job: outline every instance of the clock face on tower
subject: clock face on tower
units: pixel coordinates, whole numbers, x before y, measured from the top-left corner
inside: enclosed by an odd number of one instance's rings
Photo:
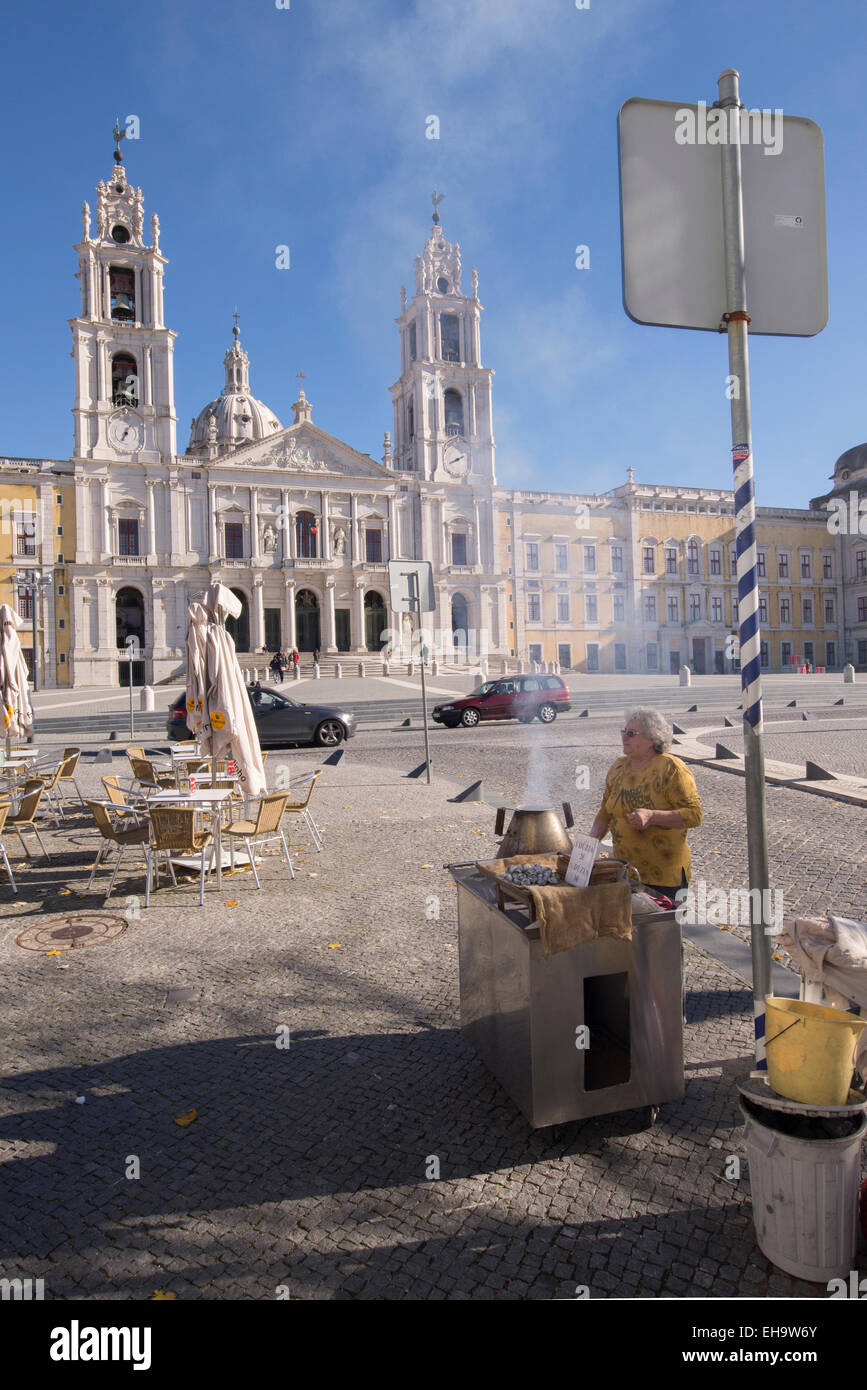
[[[112,415],[108,424],[108,441],[113,448],[122,453],[132,453],[140,451],[144,442],[144,427],[141,419],[132,409],[124,408]]]
[[[457,479],[465,476],[468,470],[468,461],[465,453],[453,443],[446,448],[444,456],[444,467],[450,476]]]

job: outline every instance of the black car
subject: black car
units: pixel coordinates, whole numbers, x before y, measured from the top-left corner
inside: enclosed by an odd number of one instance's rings
[[[357,733],[357,722],[354,715],[337,707],[299,703],[267,687],[256,689],[248,687],[247,692],[253,707],[261,747],[278,747],[294,743],[314,743],[320,746],[333,747]],[[167,727],[168,737],[174,741],[183,741],[192,737],[186,723],[186,708],[185,697],[180,697],[170,706]]]

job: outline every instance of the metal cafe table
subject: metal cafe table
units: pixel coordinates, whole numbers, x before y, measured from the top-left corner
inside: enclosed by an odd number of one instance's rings
[[[188,807],[200,808],[209,812],[214,826],[215,856],[217,887],[222,888],[222,817],[221,812],[224,804],[231,799],[232,793],[230,789],[198,789],[188,792],[165,790],[155,793],[148,798],[148,805],[177,805]]]

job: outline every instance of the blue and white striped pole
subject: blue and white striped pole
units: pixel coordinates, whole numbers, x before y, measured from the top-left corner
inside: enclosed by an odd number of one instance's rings
[[[741,675],[744,737],[747,828],[750,893],[756,1063],[759,1070],[766,1069],[765,1036],[766,997],[771,991],[771,949],[762,914],[769,884],[766,826],[761,675],[761,646],[750,401],[747,314],[740,142],[731,138],[721,145],[724,238],[729,366],[735,503]],[[738,72],[728,69],[718,78],[720,108],[740,108]]]

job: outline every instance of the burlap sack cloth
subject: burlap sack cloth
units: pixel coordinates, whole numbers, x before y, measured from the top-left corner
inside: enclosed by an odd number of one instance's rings
[[[585,888],[577,888],[567,884],[525,888],[530,897],[534,916],[540,930],[543,959],[573,948],[598,937],[609,936],[623,940],[632,940],[632,892],[628,881],[596,882],[592,880],[608,877],[604,860],[594,865],[591,885]],[[565,857],[552,854],[528,855],[524,854],[478,865],[488,876],[500,877],[510,865],[540,864],[562,872],[564,867],[559,861]]]

